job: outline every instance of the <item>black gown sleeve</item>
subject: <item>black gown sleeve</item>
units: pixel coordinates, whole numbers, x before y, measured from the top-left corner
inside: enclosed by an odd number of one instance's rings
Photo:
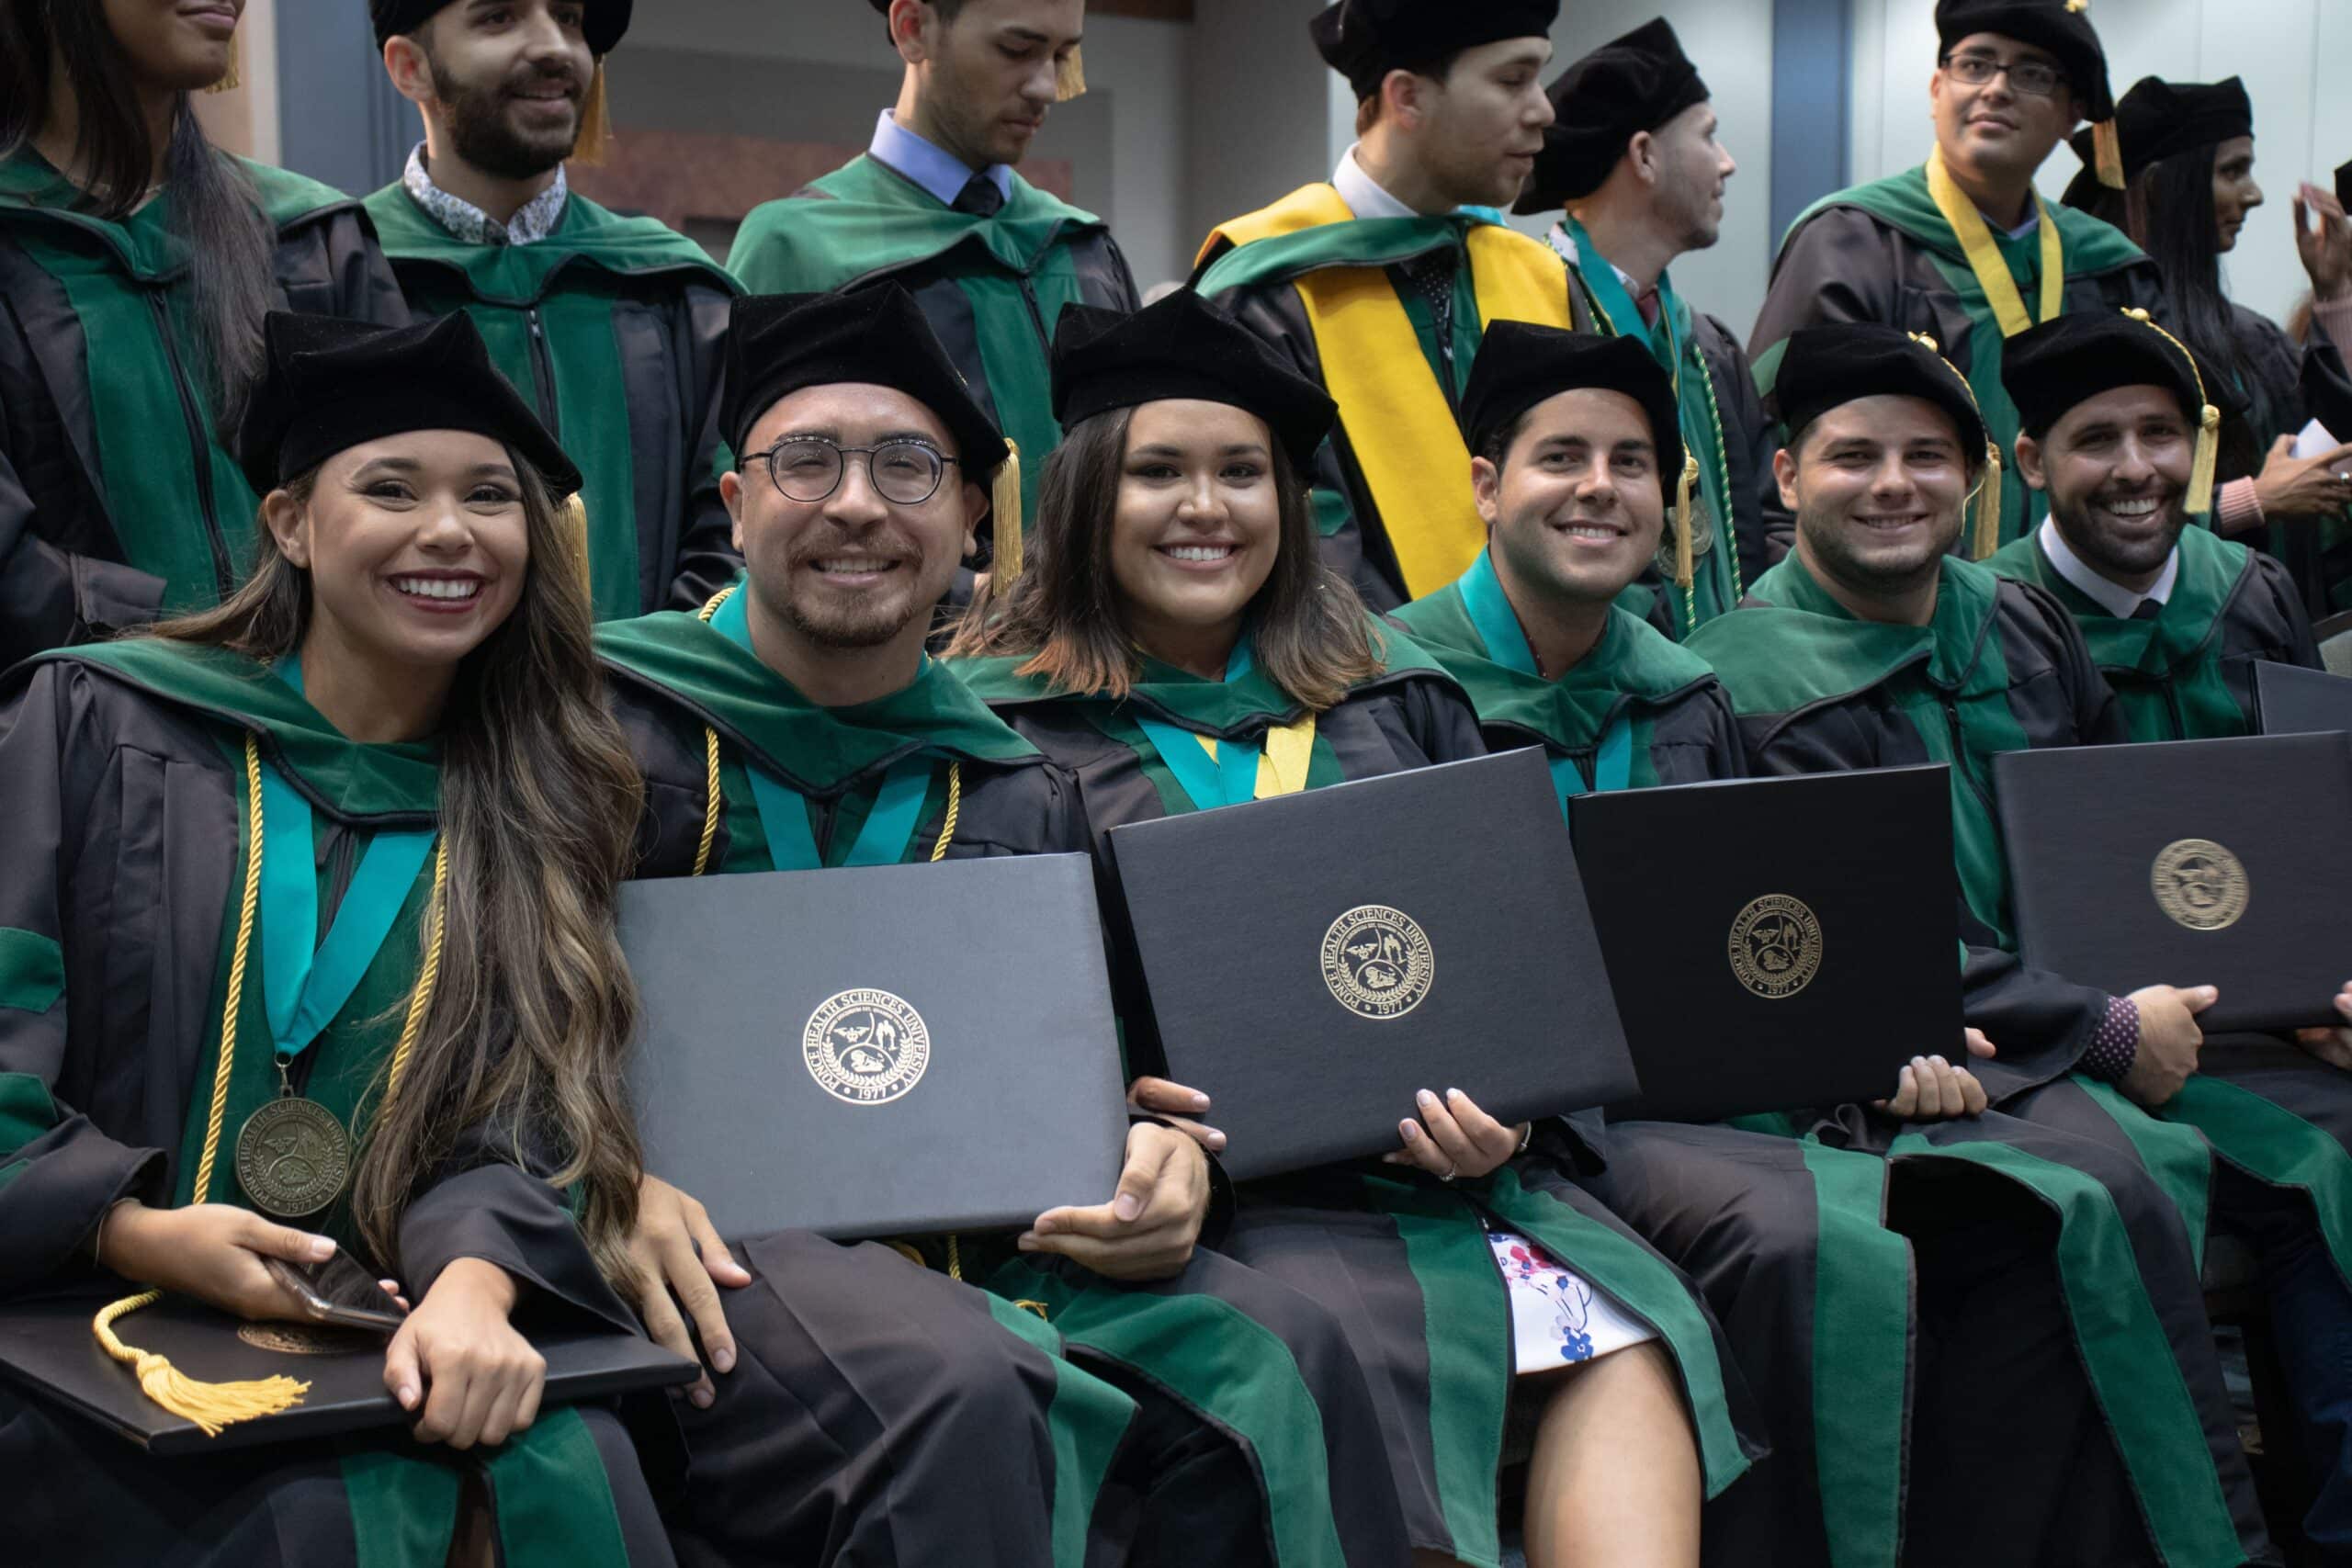
[[[731,299],[722,289],[695,286],[686,289],[679,347],[684,355],[687,419],[697,434],[687,464],[688,492],[684,504],[673,580],[662,608],[695,611],[735,579],[742,562],[733,545],[733,524],[721,498],[718,453],[723,442],[718,425],[724,344],[731,314]]]
[[[0,702],[0,807],[10,827],[0,838],[0,1297],[31,1288],[78,1266],[104,1213],[118,1200],[135,1197],[158,1207],[169,1201],[165,1151],[130,1146],[101,1131],[59,1095],[71,1068],[64,942],[72,894],[69,880],[83,834],[83,814],[101,785],[86,738],[94,716],[86,677],[52,662]]]
[[[1416,680],[1408,683],[1403,694],[1403,709],[1408,730],[1424,756],[1434,765],[1483,757],[1489,754],[1473,704],[1450,680]]]
[[[1829,322],[1899,322],[1894,296],[1897,268],[1888,252],[1885,231],[1860,209],[1836,206],[1818,214],[1787,237],[1776,260],[1767,295],[1747,344],[1750,356],[1756,359],[1802,328]]]
[[[2059,1077],[2074,1068],[2105,1015],[2109,998],[2106,993],[2025,965],[2022,960],[1996,946],[1994,934],[1976,920],[1962,898],[1958,916],[1964,957],[1962,978],[1964,1022],[1982,1031],[1998,1053],[1992,1058],[1969,1058],[1967,1065],[1982,1084],[1996,1109],[2005,1100]]]

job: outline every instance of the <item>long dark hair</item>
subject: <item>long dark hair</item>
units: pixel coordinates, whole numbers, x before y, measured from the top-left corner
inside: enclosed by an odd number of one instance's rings
[[[1035,557],[1007,592],[991,581],[967,610],[947,657],[1028,656],[1021,673],[1043,677],[1073,694],[1125,697],[1140,671],[1140,659],[1121,607],[1111,562],[1110,540],[1125,463],[1131,410],[1113,410],[1074,424],[1045,465],[1030,547]],[[1322,562],[1306,493],[1282,446],[1272,445],[1272,473],[1278,492],[1279,536],[1273,570],[1250,605],[1255,662],[1289,696],[1318,714],[1341,702],[1352,685],[1382,669],[1382,655],[1363,604],[1351,585]]]
[[[641,809],[642,784],[619,728],[608,714],[592,647],[593,613],[561,508],[533,468],[516,457],[531,557],[518,604],[503,624],[461,662],[444,714],[440,825],[448,860],[438,982],[398,1094],[384,1101],[379,1074],[353,1189],[354,1215],[379,1261],[394,1258],[401,1213],[469,1128],[488,1126],[512,1144],[515,1160],[582,1192],[578,1224],[605,1277],[627,1293],[634,1289],[623,1246],[635,1218],[642,1156],[627,1103],[623,1061],[637,1021],[638,998],[614,931],[614,905]],[[285,558],[266,521],[258,530],[260,559],[249,582],[218,608],[156,626],[149,635],[229,649],[266,661],[298,651],[312,615],[310,575]],[[307,507],[319,479],[317,469],[283,487]]]
[[[77,209],[111,222],[128,219],[147,200],[156,153],[138,84],[96,0],[0,0],[0,158],[15,154],[37,136],[49,117],[53,94],[61,85],[72,96],[76,116],[75,176],[83,193]],[[275,236],[249,178],[210,145],[182,92],[175,107],[164,164],[170,229],[187,254],[193,321],[218,429],[232,430],[263,358],[262,320],[270,304]],[[50,78],[52,49],[62,63],[62,84]]]

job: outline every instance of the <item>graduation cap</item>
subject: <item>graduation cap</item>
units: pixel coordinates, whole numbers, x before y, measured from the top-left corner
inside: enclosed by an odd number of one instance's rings
[[[966,476],[982,482],[994,481],[994,544],[999,570],[1017,574],[1022,525],[1018,454],[973,396],[910,294],[895,281],[843,293],[768,295],[740,299],[734,303],[724,358],[720,430],[740,457],[754,425],[779,400],[808,387],[854,383],[888,386],[917,400],[946,426]]]
[[[379,52],[390,38],[415,31],[457,0],[369,0],[376,43]],[[585,0],[583,31],[592,52],[600,59],[619,45],[630,24],[634,0]]]
[[[1339,0],[1309,21],[1310,35],[1324,61],[1347,78],[1360,101],[1374,96],[1390,70],[1418,70],[1462,51],[1506,39],[1547,35],[1560,10],[1559,0]]]
[[[1087,90],[1080,47],[1074,46],[1057,65],[1057,100],[1066,102],[1082,96]],[[887,20],[892,0],[867,0],[871,7]]]
[[[1182,289],[1132,314],[1077,304],[1066,306],[1057,322],[1053,356],[1054,416],[1066,428],[1101,412],[1163,400],[1198,400],[1236,406],[1264,421],[1297,471],[1305,475],[1337,416],[1336,405],[1321,388],[1283,365],[1262,341],[1190,289]]]
[[[2076,99],[2086,107],[2086,118],[2093,122],[2094,164],[2101,183],[2119,189],[2124,183],[2113,101],[2103,49],[2087,16],[2090,0],[1938,0],[1935,16],[1940,49],[1949,54],[1964,38],[1980,33],[1996,34],[2044,51],[2057,60]]]
[[[1688,108],[1712,96],[1693,63],[1684,55],[1671,25],[1660,17],[1627,33],[1571,64],[1547,90],[1556,116],[1515,212],[1527,216],[1555,210],[1598,189],[1612,171],[1634,134],[1658,130]]]
[[[581,488],[581,474],[531,408],[493,365],[478,330],[465,312],[403,328],[387,328],[347,319],[273,311],[264,321],[266,366],[245,409],[235,441],[240,465],[255,492],[266,494],[335,455],[363,443],[410,431],[449,429],[476,433],[501,442],[537,470],[555,493],[567,496]]]
[[[2237,75],[2214,84],[2171,84],[2151,74],[2136,83],[2116,105],[2115,122],[2120,145],[2122,179],[2128,182],[2157,162],[2188,152],[2253,134],[2253,113],[2249,96]]]
[[[1787,340],[1770,400],[1770,409],[1794,442],[1815,420],[1836,407],[1869,396],[1890,395],[1919,398],[1938,407],[1953,421],[1962,446],[1980,452],[1984,472],[1975,498],[1973,557],[1981,559],[1997,546],[2001,514],[2002,458],[1966,377],[1945,357],[1933,337],[1875,322],[1834,322],[1801,329]]]
[[[2211,508],[2219,429],[2224,409],[2216,403],[2226,399],[2233,412],[2243,404],[2220,377],[2210,378],[2193,351],[2135,307],[2110,314],[2096,311],[2068,312],[2005,340],[2002,356],[2002,378],[2018,410],[2022,432],[2039,441],[2063,415],[2089,398],[2120,387],[2151,385],[2170,389],[2197,428],[2195,456],[2185,506],[2193,514]]]
[[[1567,391],[1589,389],[1618,392],[1633,400],[1646,414],[1657,458],[1660,492],[1672,509],[1669,521],[1674,532],[1676,581],[1686,588],[1693,581],[1692,496],[1700,468],[1683,445],[1675,386],[1644,343],[1631,336],[1607,336],[1512,320],[1499,320],[1484,333],[1462,402],[1462,418],[1472,452],[1483,452],[1493,436],[1544,400]]]

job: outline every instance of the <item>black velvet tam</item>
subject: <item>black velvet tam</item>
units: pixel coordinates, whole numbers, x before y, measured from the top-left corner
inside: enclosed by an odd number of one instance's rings
[[[1894,395],[1923,399],[1944,410],[1955,422],[1964,452],[1973,463],[1988,443],[1987,430],[1973,393],[1962,373],[1925,341],[1883,323],[1828,323],[1801,330],[1788,339],[1778,371],[1772,400],[1774,412],[1792,436],[1828,410],[1868,396]]]
[[[1309,28],[1321,58],[1348,79],[1360,100],[1374,96],[1390,70],[1419,70],[1462,51],[1510,39],[1547,35],[1560,10],[1559,0],[1340,0],[1311,19]]]
[[[2054,57],[2064,73],[2086,119],[2097,122],[2111,118],[2115,110],[2104,51],[2085,7],[2071,0],[1938,0],[1935,16],[1941,50],[1948,53],[1963,39],[1980,33],[1996,34],[2041,50]]]
[[[1497,321],[1483,337],[1463,401],[1462,415],[1473,454],[1482,451],[1493,434],[1555,395],[1583,388],[1621,392],[1644,408],[1651,425],[1661,486],[1670,502],[1685,463],[1674,386],[1644,344],[1630,336],[1611,337],[1507,320]]]
[[[1515,211],[1524,215],[1553,211],[1598,189],[1608,178],[1634,134],[1658,130],[1682,112],[1712,96],[1694,65],[1683,53],[1672,27],[1662,17],[1634,29],[1571,64],[1547,90],[1556,118],[1546,132],[1544,147]]]
[[[392,37],[412,32],[424,25],[455,0],[369,0],[378,51]],[[584,33],[592,52],[600,58],[611,52],[627,34],[631,19],[634,0],[585,0]]]
[[[2122,312],[2070,311],[2004,341],[2001,378],[2019,412],[2021,431],[2039,441],[2067,412],[2094,396],[2125,386],[2159,386],[2176,394],[2192,433],[2198,428],[2203,405],[2210,401],[2229,412],[2228,389],[2210,367],[2199,363],[2193,375],[2191,352],[2152,326]]]
[[[2254,133],[2251,102],[2240,78],[2233,76],[2215,84],[2169,83],[2150,75],[2138,81],[2116,105],[2116,120],[2124,175],[2127,182],[2158,161]]]

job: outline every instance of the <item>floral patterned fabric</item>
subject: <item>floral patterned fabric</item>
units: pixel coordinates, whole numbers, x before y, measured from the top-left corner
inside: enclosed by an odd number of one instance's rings
[[[1536,1243],[1509,1231],[1489,1231],[1488,1239],[1508,1288],[1515,1344],[1515,1370],[1521,1376],[1586,1361],[1657,1337],[1653,1330],[1623,1311]]]

